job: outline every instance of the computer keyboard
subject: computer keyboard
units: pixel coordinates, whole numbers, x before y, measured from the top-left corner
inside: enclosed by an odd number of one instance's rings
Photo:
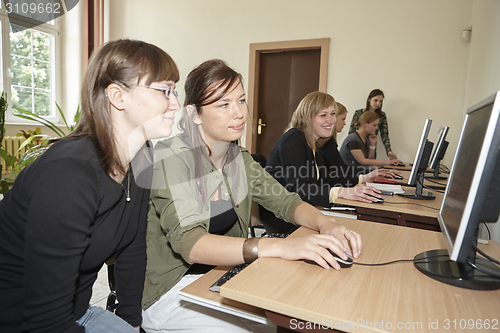
[[[228,281],[242,270],[250,264],[245,263],[243,264],[239,264],[234,266],[225,273],[213,284],[209,287],[209,290],[212,291],[216,292],[220,292],[220,287],[225,283]],[[286,233],[272,233],[265,235],[265,237],[280,238],[285,238],[290,234]]]
[[[238,273],[246,267],[249,265],[245,263],[246,264],[242,264],[236,265],[234,266],[225,273],[213,284],[209,287],[209,290],[212,291],[216,292],[220,292],[220,288],[224,283],[228,281]]]
[[[337,211],[353,211],[356,209],[353,207],[348,205],[336,203],[333,203],[332,206],[323,208],[326,210]]]

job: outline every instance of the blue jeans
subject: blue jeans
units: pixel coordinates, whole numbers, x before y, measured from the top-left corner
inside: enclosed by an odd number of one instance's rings
[[[77,324],[85,328],[85,333],[138,333],[135,329],[125,321],[111,312],[104,309],[100,307],[93,306],[89,306],[89,308],[86,312],[81,318],[76,321]]]

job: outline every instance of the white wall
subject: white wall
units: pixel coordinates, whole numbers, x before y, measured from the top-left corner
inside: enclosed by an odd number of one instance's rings
[[[471,47],[468,64],[465,97],[464,95],[466,108],[471,106],[500,90],[500,22],[498,18],[500,13],[500,1],[496,0],[475,0],[473,8],[472,23],[473,29],[471,43]],[[489,224],[493,239],[500,242],[500,220],[497,223]],[[482,228],[480,235],[485,238],[487,234]],[[464,107],[462,117],[465,116],[466,109]]]
[[[393,149],[403,161],[412,161],[425,118],[432,118],[433,126],[429,139],[435,142],[438,126],[451,126],[448,138],[450,145],[444,160],[445,165],[451,166],[464,116],[467,108],[500,89],[500,20],[500,0],[428,0],[412,1],[390,0],[311,0],[306,2],[299,0],[175,0],[109,0],[109,39],[136,38],[156,44],[168,52],[177,62],[182,78],[178,85],[182,101],[184,78],[193,67],[210,58],[222,58],[248,78],[249,43],[330,37],[331,41],[327,91],[347,107],[351,115],[355,110],[364,106],[367,95],[372,88],[381,88],[385,93],[384,110],[388,113],[388,117]],[[462,28],[473,26],[471,43],[461,42]],[[500,240],[500,227],[498,222],[493,229],[495,240]],[[347,133],[345,129],[338,139],[343,140]],[[379,156],[385,156],[379,149]]]
[[[385,93],[384,109],[388,114],[393,149],[402,160],[409,161],[413,159],[425,118],[433,118],[434,126],[429,139],[436,140],[438,126],[450,125],[450,151],[454,152],[459,132],[464,89],[467,53],[471,45],[462,43],[460,39],[463,27],[471,25],[473,0],[423,0],[414,2],[395,0],[372,1],[314,0],[306,2],[299,0],[210,0],[187,0],[183,1],[157,0],[138,1],[130,0],[109,0],[110,16],[110,39],[127,37],[141,39],[154,43],[166,50],[177,61],[183,79],[193,67],[205,60],[216,57],[224,59],[247,78],[249,65],[249,43],[329,37],[331,41],[328,80],[328,92],[345,105],[352,114],[355,109],[363,107],[369,90],[380,87]],[[445,164],[451,164],[452,152],[445,157]],[[344,139],[347,130],[339,137]],[[181,93],[183,81],[179,83]]]

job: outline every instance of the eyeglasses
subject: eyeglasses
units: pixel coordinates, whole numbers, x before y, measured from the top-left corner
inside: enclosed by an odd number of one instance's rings
[[[178,95],[178,92],[175,90],[171,88],[163,88],[150,86],[134,84],[135,85],[130,85],[123,83],[118,83],[119,85],[127,87],[134,86],[140,87],[149,88],[160,91],[164,94],[167,99],[170,99],[170,95],[173,94],[177,99]]]
[[[150,86],[142,85],[137,85],[135,86],[149,88],[163,92],[166,98],[169,99],[170,99],[170,95],[173,94],[177,99],[178,95],[178,92],[175,90],[171,88],[163,88]]]

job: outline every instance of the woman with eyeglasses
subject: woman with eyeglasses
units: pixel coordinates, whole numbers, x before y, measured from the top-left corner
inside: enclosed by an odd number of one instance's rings
[[[159,142],[155,147],[155,161],[150,209],[148,218],[147,249],[148,258],[145,287],[143,298],[143,327],[146,332],[258,332],[275,331],[275,327],[266,326],[192,304],[181,302],[178,291],[217,265],[230,266],[249,262],[262,257],[278,257],[289,260],[311,259],[326,269],[331,266],[336,269],[341,268],[328,250],[332,251],[347,260],[346,252],[357,258],[362,250],[361,236],[322,214],[314,207],[302,201],[298,195],[287,191],[256,162],[252,158],[248,151],[238,145],[248,118],[248,109],[241,75],[229,67],[222,60],[210,60],[199,65],[188,75],[185,86],[185,107],[180,124],[182,135]],[[252,201],[258,202],[284,220],[320,231],[319,234],[289,239],[283,238],[248,238]]]
[[[12,188],[0,203],[0,325],[2,333],[13,332],[63,332],[110,333],[137,332],[142,321],[141,304],[146,262],[146,246],[145,237],[151,177],[151,156],[147,146],[149,140],[170,135],[175,111],[181,109],[174,92],[179,75],[176,65],[169,55],[154,45],[134,40],[117,40],[106,44],[96,51],[89,63],[82,86],[81,97],[81,118],[74,132],[56,142],[40,157],[19,174]],[[115,259],[116,290],[119,304],[115,314],[98,307],[89,306],[93,285],[103,264],[111,258]]]

